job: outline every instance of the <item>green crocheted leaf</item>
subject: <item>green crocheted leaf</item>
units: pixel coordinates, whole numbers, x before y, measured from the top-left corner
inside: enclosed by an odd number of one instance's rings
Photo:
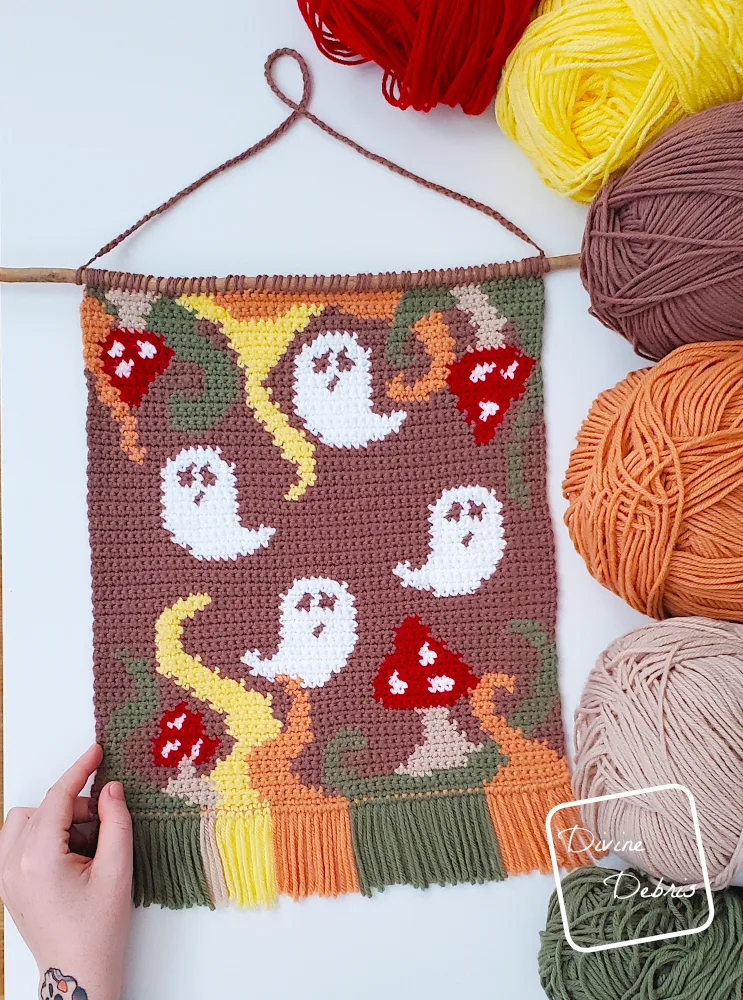
[[[388,798],[402,794],[416,796],[444,790],[459,791],[481,784],[494,776],[500,768],[508,764],[508,757],[502,754],[494,742],[486,739],[481,749],[471,753],[464,767],[436,771],[431,774],[418,777],[404,774],[392,774],[368,777],[361,777],[342,763],[345,754],[364,750],[367,746],[367,738],[359,729],[350,727],[340,731],[328,743],[325,753],[325,781],[328,787],[334,788],[350,799],[365,799]]]
[[[491,304],[503,315],[509,318],[516,327],[522,349],[532,358],[540,358],[542,342],[542,330],[544,315],[544,283],[542,278],[505,278],[483,283],[481,287],[486,293]]]
[[[124,664],[128,674],[134,679],[135,691],[133,697],[112,712],[104,733],[104,765],[109,779],[121,781],[124,785],[128,805],[131,811],[143,814],[160,812],[198,815],[198,808],[181,799],[170,796],[132,772],[125,766],[124,747],[127,739],[141,726],[154,716],[159,708],[153,665],[147,660],[135,657],[125,649],[119,649],[114,658]]]
[[[199,366],[203,373],[203,390],[200,396],[192,396],[180,390],[174,391],[168,401],[170,431],[200,432],[215,427],[240,395],[240,376],[230,356],[216,347],[210,340],[199,333],[195,316],[170,298],[161,297],[152,304],[147,328],[162,335],[174,352],[176,360],[191,362]]]
[[[507,722],[510,727],[521,729],[526,736],[530,735],[536,726],[547,718],[559,696],[557,661],[557,650],[554,641],[550,639],[543,629],[541,623],[533,619],[512,619],[507,628],[510,633],[523,636],[540,655],[541,664],[532,686],[532,693],[509,716]]]

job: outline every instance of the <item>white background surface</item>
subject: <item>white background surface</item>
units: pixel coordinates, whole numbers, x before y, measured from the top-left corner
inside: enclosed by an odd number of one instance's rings
[[[391,108],[382,100],[378,69],[336,67],[318,54],[292,0],[73,0],[6,5],[0,49],[2,260],[5,265],[78,266],[102,244],[184,184],[271,130],[287,111],[263,83],[263,60],[274,47],[296,46],[309,57],[315,82],[313,110],[344,132],[415,171],[499,207],[553,254],[579,250],[584,209],[545,190],[522,155],[499,134],[490,111],[477,120],[445,108],[424,116]],[[85,493],[84,383],[77,314],[81,291],[73,286],[7,286],[2,289],[6,803],[35,804],[59,773],[93,739],[90,600]],[[542,997],[535,959],[553,879],[533,874],[496,885],[420,890],[400,886],[369,899],[285,901],[272,912],[137,911],[130,946],[128,998],[325,997],[447,998],[473,995],[532,1000]],[[304,122],[258,158],[217,179],[108,258],[106,266],[157,274],[326,273],[447,267],[520,257],[531,252],[489,220],[365,161]],[[548,276],[545,354],[550,493],[557,540],[560,585],[559,643],[564,714],[568,727],[584,678],[600,649],[642,619],[591,580],[572,548],[562,521],[561,479],[578,426],[595,394],[641,364],[627,345],[588,316],[586,296],[575,271]],[[20,1000],[36,995],[34,965],[11,924],[7,933],[7,997]],[[280,80],[298,96],[299,74],[282,64]]]

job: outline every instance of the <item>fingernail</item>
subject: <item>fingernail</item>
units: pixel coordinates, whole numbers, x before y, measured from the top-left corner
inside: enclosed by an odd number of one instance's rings
[[[118,800],[123,801],[125,800],[125,795],[122,783],[115,781],[111,781],[108,786],[111,797]]]

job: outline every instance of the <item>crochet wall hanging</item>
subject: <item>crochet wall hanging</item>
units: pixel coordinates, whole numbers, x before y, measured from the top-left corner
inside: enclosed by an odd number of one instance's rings
[[[121,779],[134,818],[135,902],[167,905],[269,905],[280,892],[293,897],[372,891],[393,884],[480,882],[551,866],[543,824],[550,806],[572,798],[564,750],[555,648],[556,576],[546,489],[541,353],[544,253],[514,263],[432,272],[354,276],[167,279],[93,269],[94,260],[217,173],[255,154],[302,117],[398,173],[482,211],[531,244],[530,239],[493,209],[425,181],[341,136],[309,112],[310,74],[301,56],[280,49],[266,63],[267,82],[293,112],[271,135],[189,186],[101,250],[76,276],[85,286],[81,315],[88,384],[89,508],[94,610],[95,714],[106,760],[98,781]],[[299,103],[280,93],[271,68],[284,53],[299,61],[305,86]]]

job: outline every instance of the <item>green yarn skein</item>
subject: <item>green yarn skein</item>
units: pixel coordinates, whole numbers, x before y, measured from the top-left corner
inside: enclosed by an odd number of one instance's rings
[[[551,897],[538,960],[541,984],[550,1000],[741,1000],[743,996],[743,893],[733,888],[714,893],[715,917],[708,929],[692,935],[587,954],[574,950],[566,940],[556,892]],[[615,869],[588,867],[573,871],[562,883],[568,922],[574,942],[585,947],[679,930],[703,924],[708,916],[706,895],[699,891],[689,898],[663,896],[655,899],[641,898],[639,892],[627,899],[614,899],[614,885],[603,882]],[[630,870],[651,891],[656,884],[640,871]]]

